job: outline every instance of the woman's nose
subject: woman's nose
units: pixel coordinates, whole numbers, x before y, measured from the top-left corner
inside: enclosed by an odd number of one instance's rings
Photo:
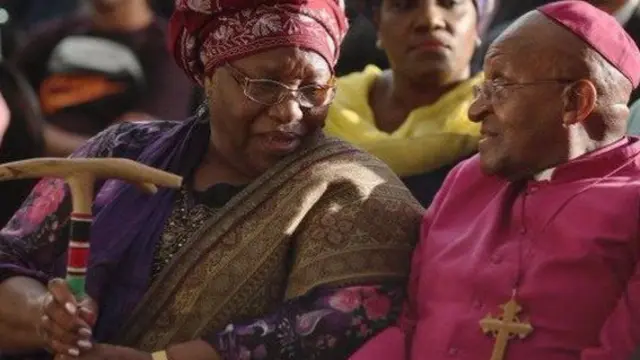
[[[271,106],[269,111],[269,115],[277,121],[282,124],[286,124],[301,121],[304,115],[301,107],[297,99],[293,96],[289,96],[279,103]]]
[[[432,29],[445,27],[444,17],[443,16],[442,9],[437,3],[437,1],[425,0],[420,3],[418,18],[419,16],[419,24],[431,30]]]

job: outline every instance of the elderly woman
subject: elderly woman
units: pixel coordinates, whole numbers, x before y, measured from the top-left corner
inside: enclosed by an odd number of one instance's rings
[[[207,103],[190,122],[123,123],[100,134],[74,155],[80,157],[126,157],[185,176],[185,186],[178,191],[164,189],[152,197],[116,180],[98,184],[87,286],[89,298],[76,301],[60,278],[65,255],[70,199],[61,180],[43,180],[0,235],[0,353],[23,356],[45,348],[61,357],[88,359],[152,359],[207,359],[344,358],[370,336],[388,325],[396,317],[422,210],[393,172],[377,159],[338,140],[323,137],[321,129],[334,93],[333,68],[346,27],[342,3],[336,0],[249,1],[245,0],[182,0],[170,22],[171,48],[181,68],[206,89]]]
[[[494,0],[373,0],[374,21],[378,29],[379,47],[383,49],[389,58],[391,70],[382,71],[371,64],[361,72],[348,75],[339,79],[337,95],[328,115],[326,131],[371,152],[389,165],[402,179],[419,201],[425,206],[429,205],[449,170],[458,162],[475,152],[479,134],[479,125],[468,121],[467,111],[473,99],[473,86],[482,81],[482,74],[471,75],[470,64],[473,54],[480,41],[480,33],[493,12]]]

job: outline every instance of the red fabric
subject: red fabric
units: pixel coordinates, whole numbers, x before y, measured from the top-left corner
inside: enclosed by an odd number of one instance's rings
[[[169,47],[178,64],[192,79],[202,84],[204,74],[210,74],[218,65],[263,51],[282,46],[297,46],[317,52],[333,67],[339,56],[340,45],[348,27],[342,0],[269,0],[265,1],[251,0],[178,0],[169,25]]]
[[[570,31],[592,47],[629,79],[635,88],[640,83],[640,52],[634,41],[619,24],[615,18],[585,1],[573,0],[565,0],[551,3],[538,8],[538,10]]]

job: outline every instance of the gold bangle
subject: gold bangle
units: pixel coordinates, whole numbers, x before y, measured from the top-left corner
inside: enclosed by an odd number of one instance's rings
[[[163,350],[164,351],[158,351],[151,354],[152,359],[155,360],[169,360],[167,353],[167,352]]]

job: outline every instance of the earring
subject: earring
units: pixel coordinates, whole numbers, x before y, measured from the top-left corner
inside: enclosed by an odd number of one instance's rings
[[[477,37],[476,40],[476,47],[480,47],[482,44],[482,39],[479,37]]]
[[[382,40],[378,38],[376,41],[375,45],[377,49],[382,50],[383,48]]]

